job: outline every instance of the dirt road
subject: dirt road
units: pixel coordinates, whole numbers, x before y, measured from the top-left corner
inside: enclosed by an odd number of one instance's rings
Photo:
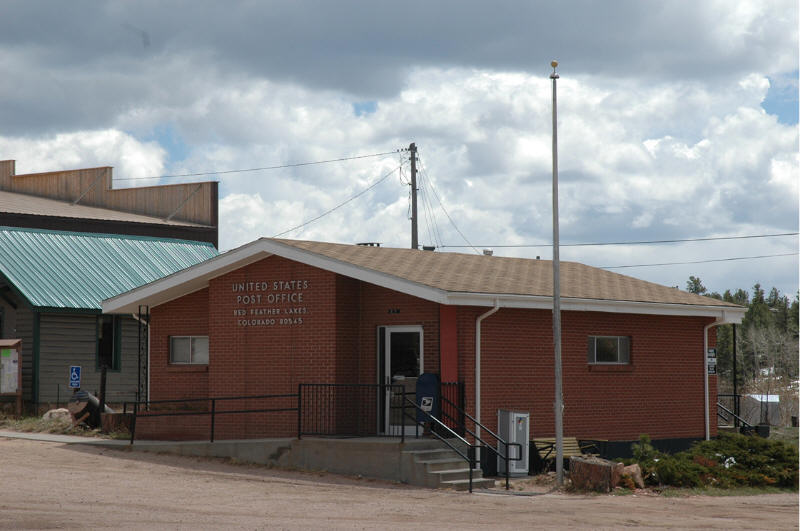
[[[558,494],[520,496],[461,493],[420,489],[374,481],[336,476],[272,470],[220,461],[138,453],[59,443],[0,438],[0,528],[53,528],[96,529],[143,528],[228,529],[454,529],[617,528],[622,527],[704,529],[798,529],[798,497],[788,494],[742,497],[711,497],[669,498],[649,496],[585,496]]]

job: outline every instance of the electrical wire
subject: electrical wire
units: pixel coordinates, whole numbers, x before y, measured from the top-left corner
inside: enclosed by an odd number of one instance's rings
[[[560,244],[559,247],[601,246],[623,245],[658,244],[688,242],[711,241],[761,238],[791,236],[795,236],[799,234],[798,232],[736,236],[677,239],[643,241],[603,242]],[[551,243],[545,244],[483,245],[478,247],[495,248],[533,248],[552,247]],[[442,248],[464,248],[469,246],[461,245],[447,245]]]
[[[115,181],[147,180],[202,176],[211,175],[217,175],[261,171],[298,167],[361,159],[381,156],[394,154],[399,152],[399,150],[393,151],[366,155],[362,155],[317,161],[296,163],[280,165],[267,166],[255,168],[214,171],[201,172],[181,174],[153,176],[147,177],[114,178]]]
[[[317,216],[294,227],[274,235],[271,237],[276,238],[301,228],[316,221],[329,214],[364,194],[384,181],[396,171],[400,169],[404,163],[393,169],[369,186],[341,203]]]
[[[435,212],[432,201],[428,192],[427,187],[424,190],[423,198],[427,207],[429,211],[432,222],[433,227],[434,241],[437,247],[441,247],[443,244],[443,240],[440,229],[436,220]],[[423,177],[422,181],[423,185],[428,182],[428,177]],[[420,177],[425,174],[420,173]]]
[[[798,253],[785,253],[781,254],[761,255],[756,256],[734,257],[693,261],[661,263],[628,265],[606,266],[597,266],[602,269],[617,269],[624,268],[647,267],[696,264],[718,262],[745,260],[779,257],[790,256],[798,256]]]
[[[426,222],[426,226],[429,237],[434,246],[438,247],[441,242],[441,238],[437,239],[437,229],[435,216],[431,206],[429,195],[425,186],[425,180],[422,173],[420,173],[420,183],[419,190],[422,198],[423,212]]]
[[[427,176],[427,172],[422,162],[421,158],[419,158],[420,166],[422,170],[426,175],[431,188],[442,210],[452,225],[461,237],[468,245],[468,247],[472,248],[478,255],[482,253],[474,246],[470,242],[464,235],[457,226],[447,211],[436,190],[431,179]]]

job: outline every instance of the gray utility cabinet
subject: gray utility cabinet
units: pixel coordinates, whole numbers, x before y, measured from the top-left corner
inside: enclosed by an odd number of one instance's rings
[[[509,446],[509,455],[510,459],[521,457],[521,459],[508,461],[510,476],[528,475],[529,465],[530,414],[525,412],[498,410],[498,435],[504,440],[510,443],[517,443],[522,447]],[[504,475],[506,471],[506,460],[498,456],[497,469],[499,474]],[[501,443],[498,451],[502,454],[505,450]]]

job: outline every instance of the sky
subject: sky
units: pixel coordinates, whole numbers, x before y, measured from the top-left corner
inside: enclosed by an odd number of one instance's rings
[[[798,5],[795,0],[613,1],[350,1],[85,1],[55,2],[4,0],[0,11],[0,159],[15,159],[17,174],[112,165],[116,188],[208,180],[220,181],[220,250],[224,251],[264,236],[348,243],[377,242],[390,247],[410,247],[410,144],[419,147],[419,241],[442,252],[479,252],[490,247],[495,255],[552,258],[552,60],[557,60],[560,257],[685,290],[689,275],[698,276],[710,291],[776,287],[792,299],[798,290],[798,236],[770,236],[798,232]],[[575,246],[571,244],[742,237],[764,237],[649,244]]]

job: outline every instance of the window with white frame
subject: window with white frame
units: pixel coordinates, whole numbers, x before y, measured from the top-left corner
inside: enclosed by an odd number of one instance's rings
[[[207,336],[172,336],[170,339],[170,345],[169,362],[172,364],[208,364],[209,356],[209,340]]]
[[[624,336],[589,336],[588,341],[588,364],[630,364],[630,337]]]

